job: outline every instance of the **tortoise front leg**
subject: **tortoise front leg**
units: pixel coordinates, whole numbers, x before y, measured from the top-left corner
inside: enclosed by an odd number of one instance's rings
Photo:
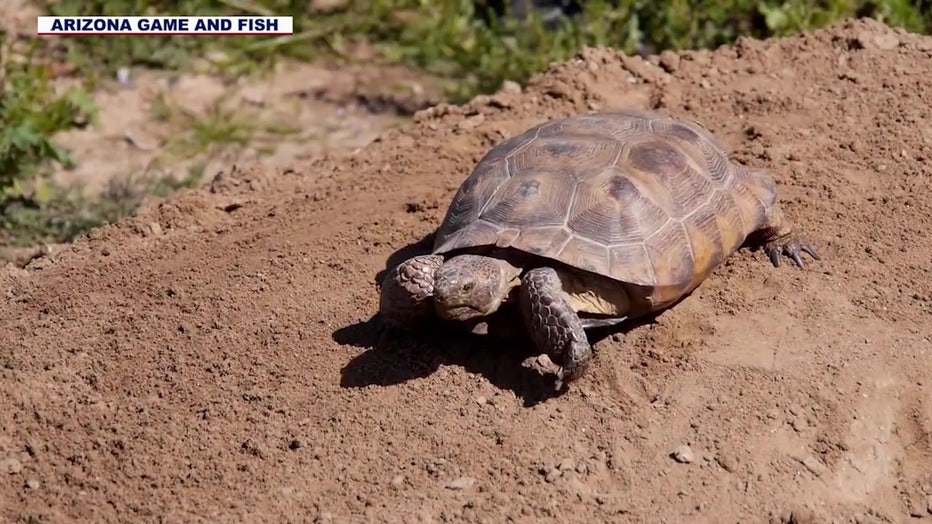
[[[443,256],[435,255],[422,255],[406,260],[387,273],[382,282],[380,296],[380,312],[382,317],[391,323],[405,327],[417,327],[423,325],[434,316],[433,294],[434,288],[434,275],[444,262]]]
[[[531,337],[540,352],[553,357],[556,362],[561,362],[562,366],[557,373],[557,389],[562,389],[563,384],[578,378],[585,369],[592,357],[592,350],[587,338],[582,322],[565,297],[559,275],[554,269],[545,267],[531,270],[524,275],[519,295],[522,315]]]
[[[768,211],[767,220],[755,234],[762,241],[764,250],[775,267],[780,266],[782,256],[787,256],[800,268],[805,267],[801,254],[805,253],[817,260],[821,259],[817,250],[808,240],[797,233],[783,213],[779,203],[775,203]]]

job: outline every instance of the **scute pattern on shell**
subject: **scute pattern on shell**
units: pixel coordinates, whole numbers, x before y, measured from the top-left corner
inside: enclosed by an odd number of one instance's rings
[[[434,253],[445,253],[455,249],[487,245],[515,248],[627,283],[663,289],[655,299],[674,298],[697,285],[765,221],[767,209],[777,200],[773,181],[766,172],[753,171],[730,161],[720,143],[698,124],[654,113],[623,111],[576,116],[539,125],[494,147],[478,164],[459,189],[436,236]]]

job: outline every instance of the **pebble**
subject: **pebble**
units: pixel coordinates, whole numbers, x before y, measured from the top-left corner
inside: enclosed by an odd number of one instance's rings
[[[7,458],[7,459],[0,461],[0,472],[5,472],[11,474],[15,474],[19,473],[23,470],[23,466],[21,462],[17,459],[13,458]]]
[[[874,37],[874,43],[876,47],[882,50],[892,50],[897,48],[900,44],[899,40],[895,35],[891,34],[882,34]]]
[[[737,468],[737,460],[735,456],[728,453],[720,453],[716,458],[719,465],[726,471],[730,472],[734,472]]]
[[[884,34],[872,35],[870,31],[866,31],[856,36],[856,40],[860,43],[862,47],[867,48],[874,47],[881,50],[889,51],[895,49],[899,46],[900,42],[897,36],[891,33]]]
[[[679,67],[680,63],[680,55],[668,50],[661,53],[659,57],[660,59],[660,64],[668,73],[672,73],[676,71]]]
[[[28,479],[25,484],[25,485],[28,489],[35,490],[39,488],[40,486],[40,482],[36,479]]]
[[[446,484],[446,488],[453,490],[463,490],[467,489],[471,487],[475,484],[475,479],[468,477],[461,477]]]
[[[116,74],[117,80],[120,84],[127,87],[131,85],[131,73],[129,69],[124,67],[122,67],[117,70]]]
[[[808,425],[806,419],[801,416],[795,416],[790,422],[791,427],[798,433],[804,432],[808,429]]]
[[[814,511],[808,508],[797,508],[788,511],[784,511],[782,515],[780,515],[778,520],[772,518],[770,522],[780,522],[804,524],[813,524],[818,521]]]
[[[693,450],[687,445],[682,445],[677,448],[673,451],[671,455],[673,459],[679,463],[688,464],[694,462],[695,456]]]
[[[510,80],[506,80],[501,84],[500,90],[502,93],[515,94],[520,94],[523,90],[522,86],[518,83]]]
[[[477,398],[476,396],[475,402],[479,405],[485,405],[487,402],[487,398],[483,396],[478,396]]]
[[[549,483],[553,483],[562,476],[562,471],[557,468],[548,468],[545,475],[545,481]]]
[[[391,486],[396,488],[400,487],[403,483],[405,479],[406,478],[402,475],[396,475],[391,479],[390,484]]]

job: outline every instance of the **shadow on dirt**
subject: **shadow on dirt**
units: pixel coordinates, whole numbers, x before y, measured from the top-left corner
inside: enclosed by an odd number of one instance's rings
[[[534,405],[556,395],[553,379],[523,366],[522,361],[532,354],[533,347],[528,341],[504,339],[490,336],[475,335],[465,331],[460,327],[453,328],[440,322],[435,326],[418,332],[408,331],[384,325],[377,315],[367,321],[342,328],[333,334],[336,342],[369,349],[352,359],[342,370],[341,387],[363,387],[372,385],[389,386],[428,376],[444,366],[455,365],[485,377],[499,388],[511,390],[524,400],[526,406]]]
[[[460,366],[472,373],[480,374],[499,388],[511,390],[529,407],[560,395],[556,389],[553,376],[543,374],[522,364],[526,359],[537,354],[530,339],[524,331],[523,324],[515,306],[506,304],[488,321],[483,334],[474,334],[472,324],[446,322],[438,319],[430,326],[419,331],[406,330],[385,324],[377,314],[367,320],[346,326],[333,332],[332,337],[337,343],[368,349],[354,358],[342,370],[341,387],[389,386],[428,376],[443,366]],[[375,282],[380,283],[387,271],[408,258],[430,252],[434,236],[432,232],[420,240],[398,250],[387,258],[386,267],[375,274]],[[594,329],[587,332],[590,343],[594,345],[608,336],[625,333],[635,328],[654,321],[654,315],[613,327]]]

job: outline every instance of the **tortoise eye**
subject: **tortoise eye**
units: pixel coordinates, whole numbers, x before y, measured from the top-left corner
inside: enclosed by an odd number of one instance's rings
[[[475,287],[475,283],[473,282],[469,282],[465,284],[462,287],[463,292],[468,292],[472,291]]]

